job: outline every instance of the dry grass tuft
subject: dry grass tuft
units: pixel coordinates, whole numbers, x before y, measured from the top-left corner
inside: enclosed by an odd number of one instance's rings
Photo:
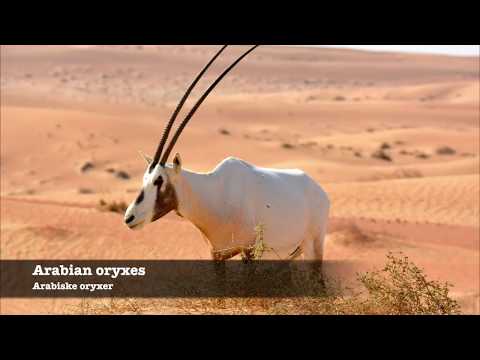
[[[384,268],[380,270],[358,275],[358,280],[362,286],[363,290],[356,292],[344,287],[337,281],[328,278],[322,285],[317,279],[312,279],[308,286],[314,286],[316,296],[293,298],[217,298],[195,299],[169,299],[168,307],[163,299],[153,299],[143,303],[135,299],[119,299],[82,301],[81,305],[73,309],[73,313],[88,314],[139,314],[146,313],[151,314],[158,313],[195,314],[248,314],[291,315],[295,314],[318,315],[453,315],[460,314],[460,308],[457,302],[449,297],[450,284],[428,280],[423,271],[414,264],[406,257],[389,254]]]
[[[358,275],[357,279],[363,287],[363,291],[355,292],[347,288],[343,288],[339,282],[331,279],[327,279],[324,287],[318,287],[318,296],[286,299],[250,299],[250,305],[255,304],[261,313],[285,315],[301,314],[314,315],[453,315],[460,314],[460,308],[457,302],[449,297],[449,291],[452,285],[435,281],[428,280],[423,271],[414,264],[406,257],[397,257],[390,253],[387,257],[387,263],[383,269]],[[239,299],[240,305],[246,299]]]
[[[296,147],[292,144],[288,143],[284,143],[281,145],[283,149],[291,150],[295,148]]]
[[[129,315],[127,314],[135,315],[142,314],[149,309],[148,304],[142,304],[138,299],[127,299],[112,298],[108,299],[96,299],[94,300],[82,299],[81,303],[77,307],[73,307],[74,313],[82,315]]]
[[[449,289],[453,286],[447,283],[441,283],[437,281],[428,280],[423,271],[410,261],[408,257],[395,257],[391,252],[387,257],[387,263],[381,271],[368,272],[357,277],[367,291],[368,296],[366,300],[359,301],[359,305],[367,312],[378,313],[392,315],[443,315],[458,314],[460,310],[458,303],[449,297]]]
[[[128,204],[126,202],[122,201],[116,202],[117,201],[108,202],[102,199],[98,202],[97,208],[98,210],[106,212],[112,212],[122,214],[124,214],[127,208],[128,208]]]
[[[449,156],[450,155],[454,155],[456,154],[456,150],[447,146],[445,146],[437,149],[436,153],[439,155],[445,155]]]
[[[219,133],[222,135],[227,136],[231,135],[231,132],[229,130],[222,128],[223,129],[219,129]]]

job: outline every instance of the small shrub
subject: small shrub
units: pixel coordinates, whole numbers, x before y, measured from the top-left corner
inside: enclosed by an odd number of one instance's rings
[[[331,280],[326,281],[324,290],[315,297],[310,297],[290,299],[272,300],[267,305],[266,312],[272,314],[311,314],[334,315],[455,315],[460,314],[460,308],[457,302],[449,297],[449,291],[451,284],[428,280],[423,271],[414,264],[406,257],[397,257],[390,253],[387,257],[387,263],[382,270],[358,275],[358,280],[365,290],[355,293],[348,289],[342,287],[337,281]]]
[[[284,143],[283,145],[282,143],[282,148],[287,149],[289,149],[290,150],[295,148],[295,146],[289,143]]]
[[[313,141],[308,141],[310,142],[305,142],[301,144],[301,146],[309,148],[314,147],[315,147],[319,144],[317,142]]]
[[[428,280],[422,270],[414,264],[406,257],[397,258],[391,252],[387,257],[387,263],[382,270],[364,274],[359,276],[359,280],[367,290],[368,294],[368,298],[363,302],[363,306],[371,309],[375,312],[391,315],[439,315],[458,314],[460,311],[458,303],[449,297],[449,289],[452,285],[435,281]]]
[[[79,194],[90,195],[88,194],[93,194],[94,192],[94,190],[87,188],[79,188],[78,191]]]
[[[380,149],[372,154],[372,158],[373,158],[386,161],[391,162],[393,161],[390,155],[385,152],[384,150]]]
[[[85,173],[94,169],[95,167],[95,165],[91,162],[88,161],[84,163],[80,166],[80,169],[79,169],[81,173]]]
[[[130,179],[130,175],[126,172],[122,170],[120,170],[115,173],[115,177],[117,177],[117,178],[122,180],[126,180]]]
[[[115,202],[117,201],[109,202],[104,201],[106,200],[101,199],[97,207],[100,211],[108,212],[112,212],[122,214],[124,214],[127,208],[128,208],[128,204],[125,204],[127,203],[123,201]]]
[[[453,149],[447,146],[443,147],[440,148],[435,152],[439,155],[455,155],[456,153],[457,152]]]
[[[336,96],[334,99],[334,101],[346,101],[347,99],[343,96]]]
[[[78,307],[73,307],[73,312],[82,315],[127,315],[125,314],[137,315],[141,314],[145,311],[147,307],[140,303],[140,301],[136,299],[122,299],[112,298],[107,301],[102,299],[97,299],[93,300],[87,299],[83,299]]]
[[[420,153],[416,155],[416,158],[421,159],[428,159],[431,157],[427,154],[423,153]]]
[[[187,314],[250,314],[291,315],[295,314],[348,315],[455,315],[460,314],[460,308],[457,302],[449,297],[450,284],[428,280],[424,272],[404,256],[396,256],[390,253],[383,269],[358,275],[358,280],[364,289],[355,293],[351,289],[345,288],[335,279],[325,279],[321,282],[314,278],[304,285],[314,289],[315,296],[310,296],[291,298],[216,298],[194,299],[175,299],[174,307],[176,312]],[[110,301],[100,300],[83,300],[81,304],[72,308],[68,313],[93,314],[127,314],[162,313],[162,304],[157,301],[142,302],[135,299],[111,299]],[[263,252],[267,250],[263,243],[264,226],[259,225],[256,229],[257,240],[254,251],[258,251],[256,259],[261,259]],[[255,266],[250,263],[244,266]]]

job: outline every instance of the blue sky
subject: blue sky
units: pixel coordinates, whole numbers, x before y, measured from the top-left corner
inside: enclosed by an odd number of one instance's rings
[[[357,49],[379,51],[394,51],[409,52],[420,53],[445,54],[463,56],[471,56],[473,55],[480,56],[480,45],[321,45],[323,46],[352,48]]]

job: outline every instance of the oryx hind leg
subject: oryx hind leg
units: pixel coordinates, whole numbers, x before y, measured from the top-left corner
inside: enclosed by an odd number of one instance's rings
[[[302,246],[300,245],[289,255],[288,260],[294,260],[300,257],[303,253]]]
[[[220,258],[212,253],[213,260],[214,274],[214,281],[213,286],[215,287],[214,291],[217,295],[217,302],[219,307],[225,307],[225,301],[224,297],[226,296],[226,266],[225,261]]]
[[[325,241],[327,230],[327,226],[325,223],[320,229],[317,235],[314,239],[313,243],[315,256],[315,260],[314,263],[316,270],[315,270],[320,278],[321,284],[324,288],[326,287],[325,282],[325,278],[323,268]]]
[[[321,231],[320,233],[313,237],[307,239],[303,244],[303,259],[301,268],[304,272],[306,279],[314,281],[318,280],[321,287],[323,288],[325,287],[322,267],[323,261],[323,239]]]

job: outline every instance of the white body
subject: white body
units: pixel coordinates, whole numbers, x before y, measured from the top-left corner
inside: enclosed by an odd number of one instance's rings
[[[238,246],[252,246],[255,242],[255,226],[262,225],[264,229],[264,243],[275,251],[265,253],[263,259],[287,259],[297,248],[301,249],[306,260],[322,260],[330,204],[327,194],[310,177],[300,170],[278,170],[255,167],[239,159],[227,158],[210,173],[200,174],[182,170],[177,173],[170,167],[164,168],[175,190],[178,200],[178,213],[192,222],[203,234],[214,252]]]

